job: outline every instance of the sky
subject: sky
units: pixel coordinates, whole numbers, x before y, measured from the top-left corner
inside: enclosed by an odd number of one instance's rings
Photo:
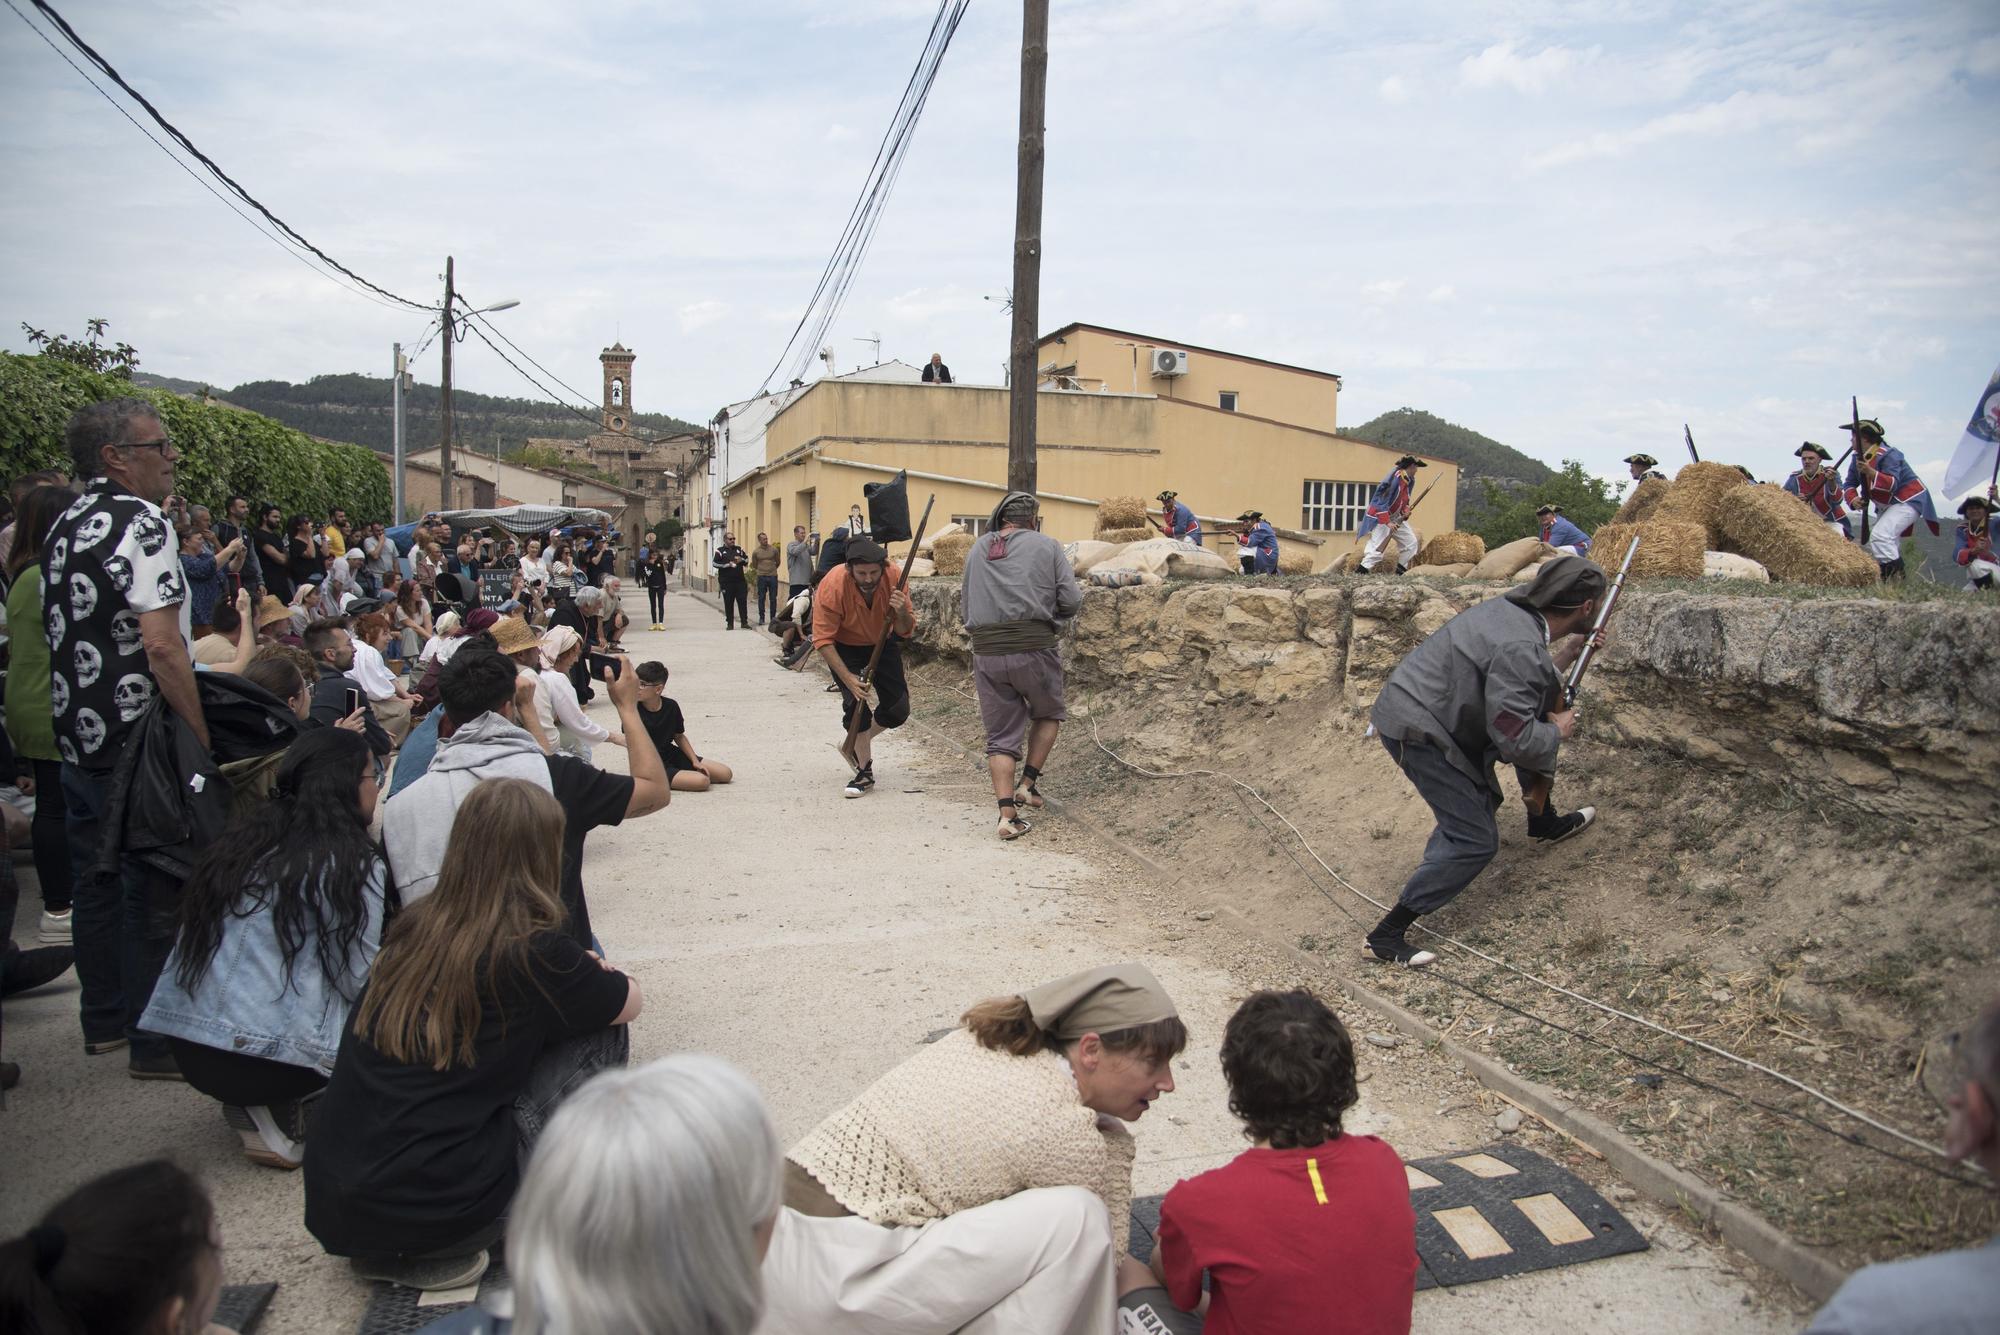
[[[1341,373],[1344,425],[1410,405],[1484,432],[1553,464],[1570,457],[1609,477],[1635,449],[1678,464],[1684,421],[1704,454],[1782,477],[1805,438],[1840,448],[1850,394],[1935,484],[2000,356],[2000,4],[1412,0],[1396,7],[1322,0],[1055,0],[1050,33],[1041,330],[1079,320]],[[447,253],[470,301],[522,303],[490,318],[537,361],[596,401],[598,351],[616,338],[635,350],[634,406],[700,422],[764,384],[830,253],[928,31],[935,0],[413,4],[61,0],[66,19],[227,172],[322,249],[385,289],[433,303]],[[19,323],[74,332],[101,315],[154,372],[217,383],[389,369],[392,342],[422,343],[424,314],[375,304],[317,274],[235,216],[102,99],[13,13],[0,13],[0,347],[27,350]],[[1008,345],[1021,6],[975,0],[944,63],[875,241],[830,339],[840,371],[880,355],[917,363],[939,350],[962,381],[999,383]],[[468,339],[454,351],[456,384],[485,393],[539,395],[485,347]],[[415,370],[437,380],[435,341]]]

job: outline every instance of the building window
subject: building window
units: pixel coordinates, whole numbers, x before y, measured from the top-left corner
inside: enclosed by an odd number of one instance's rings
[[[1221,391],[1219,395],[1219,405],[1222,410],[1233,412],[1237,410],[1238,402],[1238,393],[1234,391]]]
[[[1303,517],[1301,527],[1308,531],[1357,531],[1364,513],[1371,488],[1368,483],[1306,480],[1303,485]]]
[[[986,533],[990,526],[990,515],[953,515],[951,520],[958,525],[966,532],[976,537]]]

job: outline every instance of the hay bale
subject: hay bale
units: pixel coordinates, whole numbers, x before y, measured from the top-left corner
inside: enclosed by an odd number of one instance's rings
[[[1481,579],[1498,580],[1511,579],[1525,566],[1544,557],[1547,549],[1537,536],[1519,539],[1486,553],[1475,563],[1474,576]]]
[[[1278,573],[1288,575],[1302,575],[1311,574],[1313,558],[1310,553],[1302,551],[1280,551],[1278,563]]]
[[[1475,563],[1462,562],[1446,564],[1419,564],[1413,566],[1405,573],[1410,576],[1430,576],[1464,578],[1470,576],[1475,567]]]
[[[1610,522],[1622,524],[1632,524],[1642,522],[1651,517],[1673,485],[1665,478],[1647,478],[1642,480],[1632,493],[1621,505]]]
[[[1704,578],[1741,580],[1767,583],[1771,581],[1766,567],[1750,558],[1727,552],[1709,551],[1704,554],[1705,569]]]
[[[931,553],[937,540],[948,535],[967,532],[963,527],[954,520],[939,529],[924,536],[918,550],[918,555],[923,556]]]
[[[1728,493],[1749,485],[1740,470],[1732,465],[1709,462],[1691,462],[1680,470],[1669,489],[1643,522],[1695,523],[1702,526],[1706,534],[1704,549],[1722,549],[1719,521],[1723,499]]]
[[[1454,530],[1434,537],[1419,553],[1414,565],[1478,564],[1487,554],[1484,540],[1477,535]]]
[[[1127,529],[1145,526],[1148,513],[1147,505],[1141,498],[1134,496],[1112,496],[1101,499],[1097,509],[1097,526],[1100,530],[1111,529]]]
[[[1097,541],[1114,544],[1146,541],[1158,536],[1154,530],[1142,523],[1137,526],[1098,529],[1094,536]]]
[[[1653,519],[1638,525],[1605,524],[1594,535],[1590,557],[1614,577],[1635,535],[1642,540],[1629,572],[1634,578],[1701,578],[1705,569],[1705,530],[1700,524]]]
[[[1862,549],[1843,539],[1804,501],[1774,484],[1747,485],[1727,492],[1718,515],[1723,537],[1719,548],[1760,562],[1775,580],[1834,587],[1864,587],[1877,583],[1880,574],[1874,560]]]
[[[962,532],[943,536],[934,545],[931,552],[937,575],[960,575],[964,572],[966,556],[974,541],[972,535]]]

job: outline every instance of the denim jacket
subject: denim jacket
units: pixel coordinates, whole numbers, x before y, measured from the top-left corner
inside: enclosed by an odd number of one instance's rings
[[[224,1050],[330,1073],[350,1008],[346,994],[357,997],[380,946],[384,920],[386,865],[378,854],[363,892],[367,913],[342,980],[329,980],[321,974],[311,938],[302,946],[287,980],[272,916],[267,912],[225,917],[220,947],[191,994],[178,980],[179,946],[168,957],[139,1028]]]

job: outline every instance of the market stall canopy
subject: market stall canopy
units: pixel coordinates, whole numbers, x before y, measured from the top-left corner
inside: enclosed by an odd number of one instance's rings
[[[454,533],[495,527],[518,537],[546,534],[550,529],[580,527],[607,528],[611,519],[607,512],[594,508],[521,504],[491,509],[470,509],[436,512],[426,517],[444,520]],[[402,554],[408,555],[414,541],[415,523],[386,530]]]

